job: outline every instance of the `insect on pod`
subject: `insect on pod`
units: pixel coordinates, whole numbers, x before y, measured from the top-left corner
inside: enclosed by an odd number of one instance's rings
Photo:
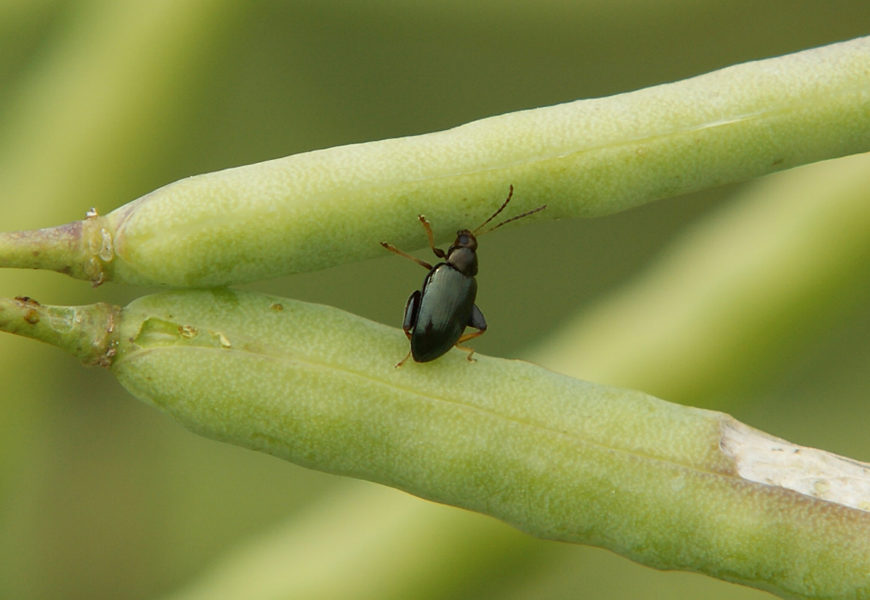
[[[506,220],[484,231],[480,231],[507,206],[512,197],[513,189],[511,184],[506,200],[490,217],[474,230],[465,229],[458,231],[456,239],[446,252],[434,246],[434,236],[428,220],[422,215],[417,216],[426,233],[430,247],[435,255],[444,261],[433,265],[408,254],[386,242],[381,242],[382,246],[388,250],[413,261],[428,270],[421,290],[414,291],[408,299],[404,312],[403,329],[410,342],[410,351],[395,367],[400,367],[411,355],[416,362],[431,361],[441,356],[454,346],[466,351],[468,360],[472,361],[473,349],[461,346],[463,342],[483,334],[488,329],[483,314],[475,304],[477,285],[475,278],[478,268],[476,236],[492,231],[508,223],[546,209],[544,205]],[[466,327],[475,328],[475,332],[463,333]]]

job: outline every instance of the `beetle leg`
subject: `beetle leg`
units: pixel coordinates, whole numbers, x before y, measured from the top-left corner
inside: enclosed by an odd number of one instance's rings
[[[407,337],[410,339],[411,335],[411,330],[414,326],[420,306],[421,293],[419,290],[413,292],[407,300],[405,308],[402,327]]]
[[[393,366],[396,368],[398,368],[402,366],[408,359],[411,355],[411,354],[410,350],[405,356],[405,357]]]
[[[415,262],[428,270],[432,270],[432,265],[424,261],[402,251],[397,248],[393,245],[387,242],[380,242],[381,245],[386,249],[394,253],[411,260]]]
[[[470,333],[463,334],[457,341],[455,345],[467,351],[472,350],[468,348],[464,348],[458,345],[476,337],[478,337],[484,334],[486,330],[482,328],[482,330],[475,331]]]
[[[481,335],[486,331],[484,330],[479,330],[471,333],[465,334],[456,342],[455,347],[468,353],[466,357],[468,361],[473,362],[477,360],[471,357],[474,353],[476,351],[472,348],[460,345],[463,342]]]
[[[411,294],[406,304],[403,320],[402,328],[407,338],[411,340],[411,331],[416,320],[420,304],[421,292],[418,290]],[[401,367],[411,355],[411,350],[404,358],[394,365],[397,368]]]
[[[465,325],[471,327],[481,330],[480,334],[487,329],[487,324],[483,315],[479,308],[475,305],[473,305],[471,314],[468,323]]]
[[[466,347],[460,345],[461,343],[479,336],[486,332],[487,326],[484,316],[478,307],[474,304],[467,326],[478,329],[478,331],[463,334],[457,341],[455,346],[464,351],[468,352],[467,360],[474,361],[472,357],[475,349]]]
[[[446,253],[441,249],[435,247],[434,242],[434,235],[431,228],[430,224],[424,215],[418,215],[418,218],[425,230],[428,240],[430,247],[435,255],[440,258],[446,258]]]

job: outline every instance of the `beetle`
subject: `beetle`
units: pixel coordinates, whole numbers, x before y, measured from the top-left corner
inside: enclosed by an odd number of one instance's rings
[[[429,222],[422,214],[417,216],[425,231],[430,247],[435,255],[444,261],[432,265],[400,250],[390,243],[381,242],[382,246],[390,251],[413,261],[428,270],[421,289],[413,292],[406,303],[402,327],[410,342],[410,351],[395,367],[400,367],[411,355],[416,362],[428,362],[441,356],[454,346],[468,352],[467,359],[471,362],[474,350],[460,345],[466,341],[483,334],[488,329],[483,314],[475,304],[477,285],[475,278],[478,271],[477,246],[477,235],[490,232],[508,223],[546,209],[544,205],[508,219],[482,232],[483,228],[505,209],[514,194],[512,184],[506,199],[490,217],[474,230],[459,230],[455,240],[447,251],[435,247],[433,231]],[[466,327],[475,328],[475,332],[463,333]]]

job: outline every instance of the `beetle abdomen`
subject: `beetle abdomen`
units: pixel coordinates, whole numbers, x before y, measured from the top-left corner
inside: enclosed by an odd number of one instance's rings
[[[477,285],[474,278],[464,275],[446,262],[435,266],[424,280],[421,303],[411,338],[411,349],[414,360],[418,362],[430,361],[444,354],[456,343],[470,319],[476,296]]]

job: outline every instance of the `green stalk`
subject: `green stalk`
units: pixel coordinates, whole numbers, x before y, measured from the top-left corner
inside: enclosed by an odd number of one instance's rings
[[[108,235],[102,244],[83,236],[80,248],[62,260],[35,261],[17,247],[26,236],[0,236],[0,266],[51,268],[99,282],[106,280],[149,285],[200,287],[246,282],[293,272],[313,270],[377,255],[381,239],[409,248],[422,243],[416,216],[423,212],[447,232],[482,222],[506,195],[509,184],[516,188],[512,209],[519,212],[546,203],[542,218],[584,217],[608,214],[660,198],[745,179],[810,162],[870,150],[870,36],[785,56],[742,64],[683,81],[600,99],[584,100],[492,117],[438,133],[332,148],[183,179],[160,189],[97,219],[93,226]]]
[[[47,269],[64,273],[76,278],[89,280],[96,286],[104,281],[103,263],[113,259],[112,238],[108,229],[101,225],[101,219],[94,213],[90,213],[87,219],[60,226],[30,231],[0,233],[0,251],[4,262],[3,266],[14,266],[20,268]]]
[[[492,515],[538,537],[602,546],[657,568],[693,570],[798,597],[860,597],[870,592],[870,466],[785,442],[741,424],[721,413],[671,404],[640,393],[582,382],[527,363],[483,357],[471,364],[457,350],[432,363],[392,366],[405,353],[406,341],[398,331],[334,309],[255,293],[221,289],[165,293],[138,299],[118,313],[94,306],[74,309],[82,329],[90,333],[121,383],[132,393],[201,434],[278,456],[305,466],[383,483],[422,497]],[[67,348],[82,346],[64,341],[68,318],[57,335]],[[61,308],[42,307],[43,314],[65,314]],[[29,331],[13,316],[18,331]]]
[[[56,346],[74,355],[87,365],[110,366],[117,349],[118,343],[116,328],[120,311],[119,307],[103,303],[77,307],[43,305],[31,298],[26,297],[0,298],[0,330],[39,340]]]

